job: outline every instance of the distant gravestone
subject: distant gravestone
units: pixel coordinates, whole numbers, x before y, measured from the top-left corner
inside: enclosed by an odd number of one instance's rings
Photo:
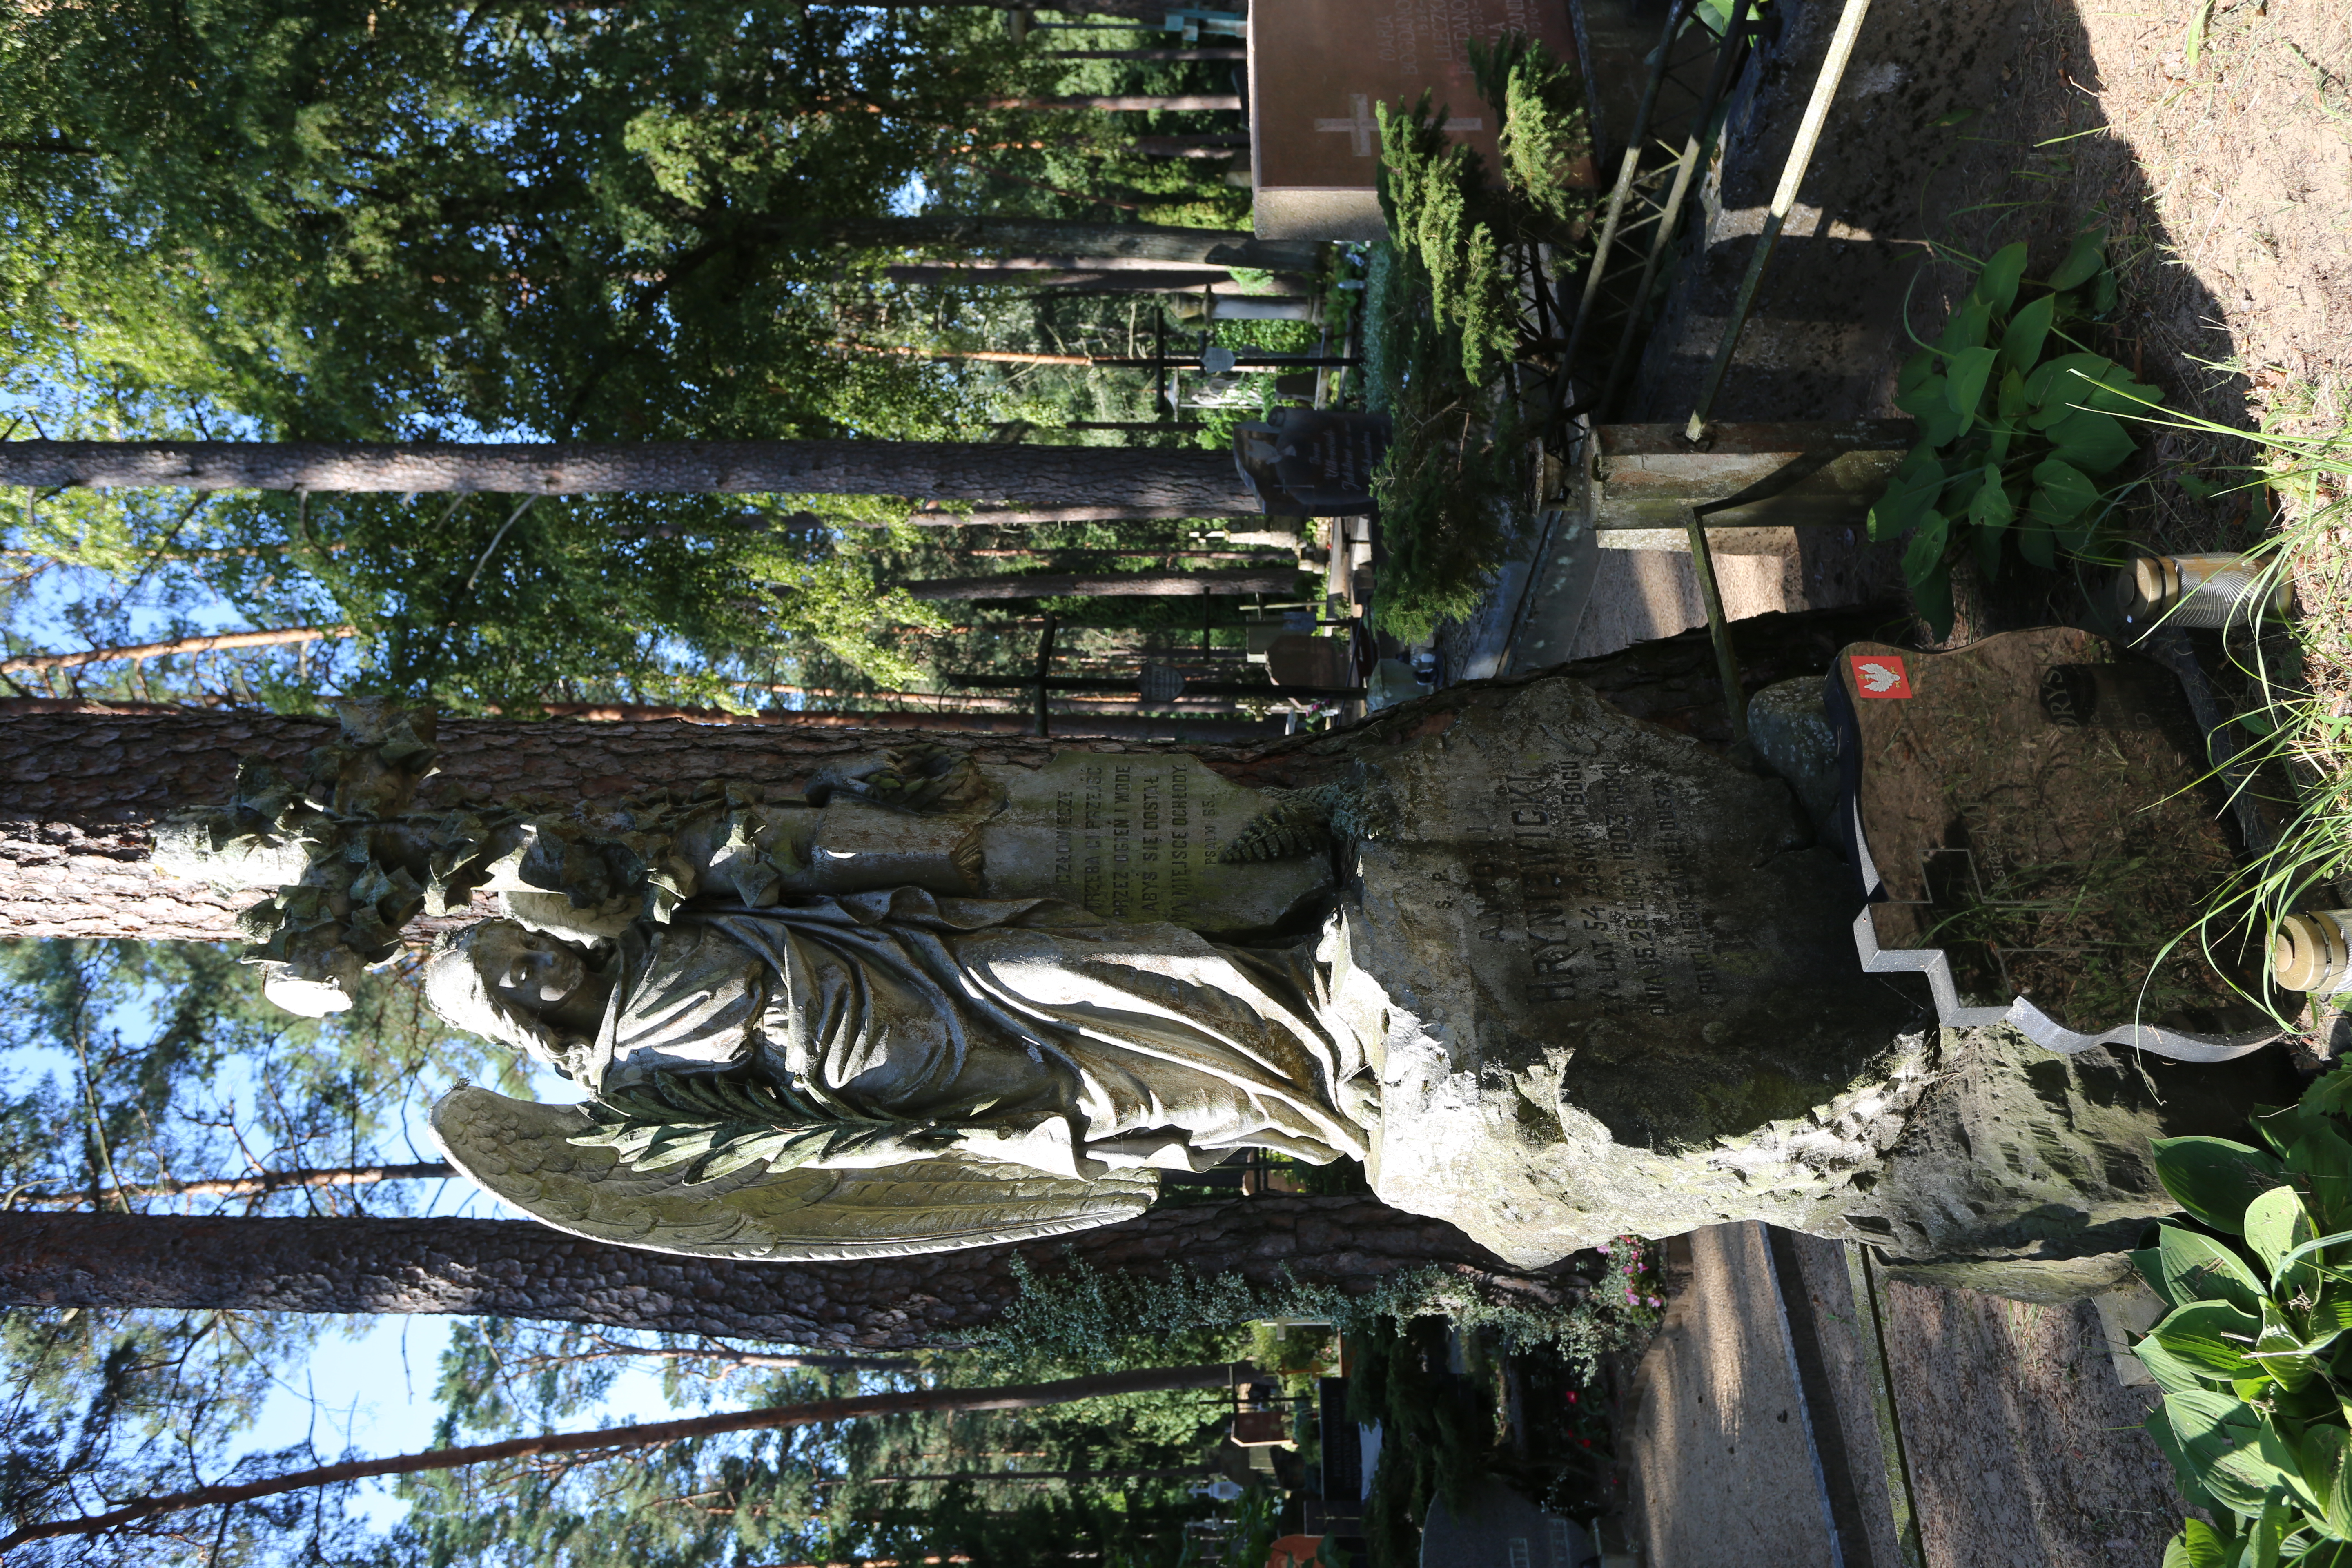
[[[1267,516],[1325,516],[1362,514],[1374,509],[1373,477],[1385,458],[1393,432],[1392,419],[1386,414],[1288,407],[1275,410],[1265,422],[1245,422],[1236,427],[1234,453],[1240,477]]]
[[[1498,164],[1495,112],[1479,100],[1470,71],[1467,46],[1474,37],[1490,43],[1509,30],[1537,37],[1564,61],[1577,58],[1569,9],[1563,0],[1389,0],[1369,6],[1357,0],[1254,0],[1247,23],[1255,232],[1266,238],[1369,240],[1386,237],[1374,186],[1381,146],[1374,105],[1417,101],[1425,89],[1448,114],[1447,131],[1476,150],[1491,171]]]
[[[1875,971],[1927,973],[1948,1025],[2014,1024],[2040,1044],[2063,1050],[2102,1037],[2226,1048],[2244,1037],[2271,1038],[2247,995],[2259,984],[2252,945],[2200,942],[2194,933],[2239,863],[2221,791],[2210,783],[2204,742],[2174,675],[2087,632],[2062,626],[2003,634],[1951,653],[1921,654],[1870,643],[1849,647],[1836,667],[1837,718],[1848,732],[1860,852],[1874,897],[1855,930],[1864,962]]]

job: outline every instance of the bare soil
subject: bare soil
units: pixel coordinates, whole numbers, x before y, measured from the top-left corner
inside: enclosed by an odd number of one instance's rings
[[[2037,261],[2053,261],[2075,231],[2106,223],[2121,292],[2105,348],[2167,393],[2167,404],[2228,425],[2299,434],[2341,430],[2352,407],[2352,4],[2328,0],[2019,0],[2017,47],[2000,71],[2003,97],[1954,129],[1956,161],[1975,174],[1930,234],[1977,258],[2014,238],[2032,242]],[[2202,498],[2178,481],[2235,482],[2227,467],[2250,459],[2248,445],[2164,432],[2149,445],[2154,481],[2130,524],[2146,542],[2165,549],[2236,549],[2254,542],[2273,521],[2265,496],[2246,489]],[[1942,268],[1915,310],[1915,325],[1931,333],[1965,284],[1958,268]]]

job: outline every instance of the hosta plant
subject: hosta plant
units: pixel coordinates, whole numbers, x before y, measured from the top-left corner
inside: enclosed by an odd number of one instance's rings
[[[2317,1081],[2295,1107],[2258,1112],[2254,1123],[2268,1150],[2209,1136],[2158,1141],[2154,1158],[2161,1183],[2195,1223],[2158,1226],[2153,1245],[2133,1255],[2141,1272],[2171,1309],[2134,1348],[2165,1395],[2147,1426],[2177,1470],[2185,1497],[2215,1522],[2190,1519],[2168,1548],[2163,1568],[2352,1568],[2352,1071],[2339,1070]]]
[[[1916,605],[1940,637],[1954,620],[1950,573],[1956,563],[1970,560],[1988,584],[1998,578],[2010,548],[2033,566],[2052,567],[2061,554],[2092,554],[2117,473],[2137,448],[2118,414],[2143,415],[2160,396],[2105,355],[2087,351],[2074,334],[2115,302],[2116,279],[2105,262],[2105,230],[2084,232],[2048,279],[2028,280],[2026,246],[2013,243],[1991,256],[1938,339],[1907,362],[1898,376],[1896,405],[1918,422],[1922,437],[1868,518],[1874,541],[1908,537],[1903,565]]]

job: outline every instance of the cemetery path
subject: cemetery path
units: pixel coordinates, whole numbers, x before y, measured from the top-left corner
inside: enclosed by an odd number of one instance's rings
[[[1889,1476],[1868,1316],[1858,1310],[1843,1247],[1816,1238],[1736,1224],[1700,1230],[1673,1245],[1667,1318],[1641,1364],[1625,1463],[1632,1479],[1631,1515],[1652,1568],[1773,1568],[1841,1561],[1845,1568],[1904,1568],[1896,1504],[1916,1512],[1924,1568],[2153,1568],[2182,1515],[2167,1466],[2138,1424],[2153,1405],[2152,1391],[2122,1384],[2095,1305],[2033,1306],[1967,1290],[1881,1282],[1891,1389],[1907,1458],[1908,1487]],[[1835,1521],[1841,1551],[1832,1558],[1827,1521]]]

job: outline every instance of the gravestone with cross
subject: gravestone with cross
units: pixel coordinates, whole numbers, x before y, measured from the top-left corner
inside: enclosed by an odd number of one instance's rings
[[[1380,143],[1375,105],[1416,102],[1425,89],[1446,116],[1445,130],[1475,149],[1491,169],[1497,165],[1497,121],[1475,91],[1467,52],[1473,38],[1490,43],[1511,30],[1537,38],[1565,61],[1577,58],[1568,0],[1255,0],[1247,25],[1255,227],[1263,237],[1371,240],[1385,236],[1376,194]]]

